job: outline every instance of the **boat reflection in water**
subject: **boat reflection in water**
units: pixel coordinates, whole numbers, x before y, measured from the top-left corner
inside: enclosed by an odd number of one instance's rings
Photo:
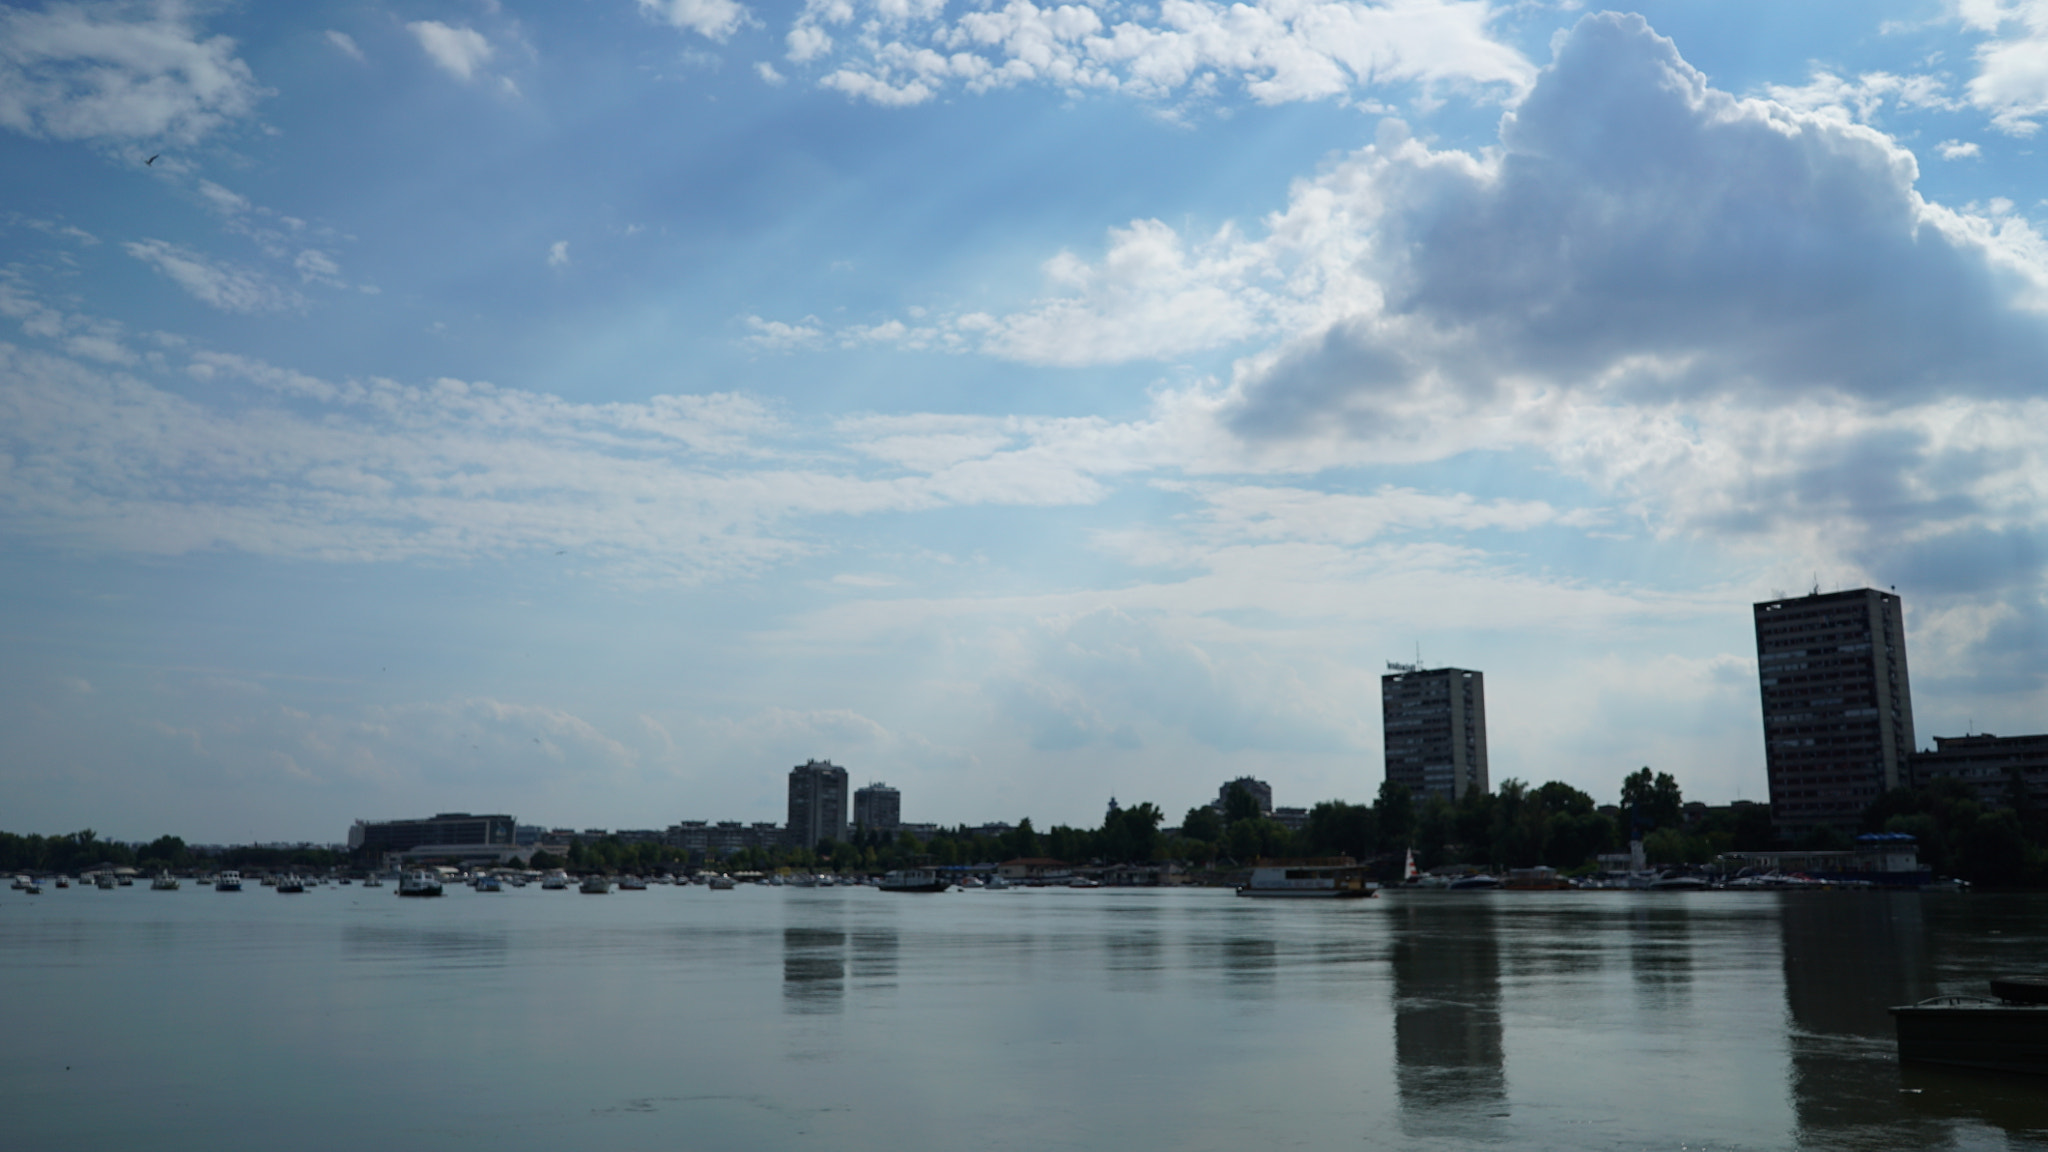
[[[1417,899],[1391,908],[1394,1035],[1401,1130],[1407,1137],[1474,1141],[1502,1139],[1501,1119],[1507,1110],[1500,994],[1501,965],[1497,918],[1492,908]]]

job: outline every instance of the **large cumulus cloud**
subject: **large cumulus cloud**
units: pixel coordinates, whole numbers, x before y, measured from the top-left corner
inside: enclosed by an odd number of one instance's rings
[[[1990,227],[1927,203],[1915,192],[1913,155],[1876,130],[1717,91],[1639,17],[1606,14],[1585,18],[1565,39],[1526,100],[1504,118],[1498,154],[1480,159],[1385,141],[1367,157],[1371,244],[1366,260],[1385,291],[1383,307],[1351,315],[1300,340],[1250,374],[1236,424],[1251,435],[1284,435],[1361,413],[1387,421],[1400,397],[1448,389],[1482,401],[1516,379],[1643,400],[1738,393],[1758,400],[1827,393],[1904,403],[1938,393],[2017,395],[2036,389],[2048,359],[2048,323],[2023,302],[2040,291],[2040,269]]]

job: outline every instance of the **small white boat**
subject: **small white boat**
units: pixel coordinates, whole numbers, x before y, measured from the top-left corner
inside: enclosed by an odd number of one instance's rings
[[[420,870],[405,874],[401,879],[397,894],[402,897],[438,897],[443,895],[443,885],[437,875],[428,871]]]
[[[983,886],[988,890],[1012,890],[1015,886],[999,875],[991,875]]]
[[[627,875],[620,878],[619,885],[619,891],[644,891],[648,888],[646,882],[642,877]]]
[[[215,877],[214,887],[217,892],[241,892],[243,881],[239,871],[229,870],[220,873]]]
[[[94,884],[97,889],[111,890],[117,887],[116,877],[111,872],[101,872],[94,875]]]
[[[565,872],[557,870],[546,873],[542,880],[542,886],[544,890],[567,890],[570,886],[569,879]]]
[[[363,887],[368,888],[377,888],[383,886],[383,881],[376,874],[372,873],[365,878],[363,882]]]
[[[711,890],[720,891],[734,890],[737,884],[730,876],[723,874],[714,874],[709,878],[707,885]]]
[[[1094,889],[1102,887],[1099,881],[1085,876],[1075,876],[1067,881],[1066,887],[1076,889]]]
[[[473,889],[479,893],[500,893],[504,889],[501,880],[496,875],[486,874],[476,878],[472,885]]]
[[[945,877],[930,869],[903,869],[886,872],[877,886],[884,891],[928,893],[945,892],[951,884]]]
[[[304,879],[294,875],[287,875],[279,879],[274,887],[279,894],[302,894],[306,891]]]
[[[597,875],[592,875],[584,878],[578,889],[582,894],[609,894],[613,888],[608,878]]]
[[[152,881],[151,890],[177,890],[180,886],[179,880],[166,872],[160,872]]]

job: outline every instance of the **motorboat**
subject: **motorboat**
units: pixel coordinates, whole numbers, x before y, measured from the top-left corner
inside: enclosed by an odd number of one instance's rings
[[[474,891],[481,893],[500,893],[503,889],[502,881],[494,874],[485,874],[476,878],[472,885]]]
[[[596,875],[585,876],[578,888],[579,892],[586,894],[609,894],[612,889],[611,881],[604,876]]]
[[[1102,887],[1101,883],[1093,878],[1078,875],[1069,879],[1064,886],[1074,889],[1093,889]]]
[[[544,890],[566,890],[570,887],[569,878],[565,872],[557,870],[546,873],[542,880],[542,886]]]
[[[95,888],[106,890],[112,890],[117,887],[116,877],[110,872],[101,872],[94,875],[93,880]]]
[[[1237,895],[1247,897],[1344,899],[1369,898],[1376,895],[1376,886],[1366,879],[1366,869],[1351,862],[1329,863],[1302,861],[1271,861],[1254,867],[1246,884],[1236,888]]]
[[[167,890],[178,890],[180,886],[179,880],[166,872],[161,872],[151,881],[151,889],[160,891]]]
[[[644,891],[648,888],[646,881],[640,877],[631,875],[621,876],[619,883],[619,891]]]
[[[383,880],[374,873],[370,873],[363,881],[363,887],[368,888],[377,888],[383,886]]]
[[[288,875],[278,879],[274,889],[280,894],[303,894],[306,889],[304,879],[294,875]]]
[[[1475,873],[1454,879],[1447,885],[1447,889],[1453,891],[1491,890],[1500,889],[1502,882],[1498,877],[1484,873]]]
[[[214,887],[217,892],[241,892],[243,881],[241,875],[238,871],[229,870],[218,873],[215,879]]]
[[[416,870],[401,877],[397,893],[400,897],[438,897],[443,895],[443,886],[438,874],[423,870]]]
[[[55,887],[62,889],[67,889],[70,885],[67,877],[60,875],[55,878],[54,883]]]
[[[902,869],[886,872],[878,886],[882,891],[934,893],[943,892],[951,885],[945,877],[930,869]]]
[[[1675,872],[1662,875],[1646,884],[1646,889],[1650,891],[1698,891],[1710,889],[1711,885],[1705,878],[1696,875]]]
[[[984,884],[986,890],[1010,890],[1016,887],[1000,875],[992,874]]]
[[[727,891],[736,889],[736,881],[728,875],[722,874],[713,874],[707,882],[707,886],[710,890],[719,891]]]
[[[1932,997],[1913,1005],[1889,1008],[1896,1028],[1899,1058],[1903,1062],[1924,1062],[2000,1071],[2048,1075],[2048,978],[2010,977],[1990,981],[1993,998],[1953,995]]]

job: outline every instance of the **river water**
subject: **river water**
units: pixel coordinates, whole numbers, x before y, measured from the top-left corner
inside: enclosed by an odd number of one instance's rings
[[[912,895],[861,889],[665,888],[597,896],[529,889],[411,901],[359,886],[224,894],[190,884],[178,891],[72,889],[0,894],[0,1141],[20,1149],[776,1150],[1517,1149],[2048,1148],[2048,1080],[1900,1067],[1885,1008],[1943,992],[1983,993],[1989,975],[2048,970],[2048,897],[1850,893],[1431,893],[1334,904],[1251,901],[1217,890],[1029,890]]]

